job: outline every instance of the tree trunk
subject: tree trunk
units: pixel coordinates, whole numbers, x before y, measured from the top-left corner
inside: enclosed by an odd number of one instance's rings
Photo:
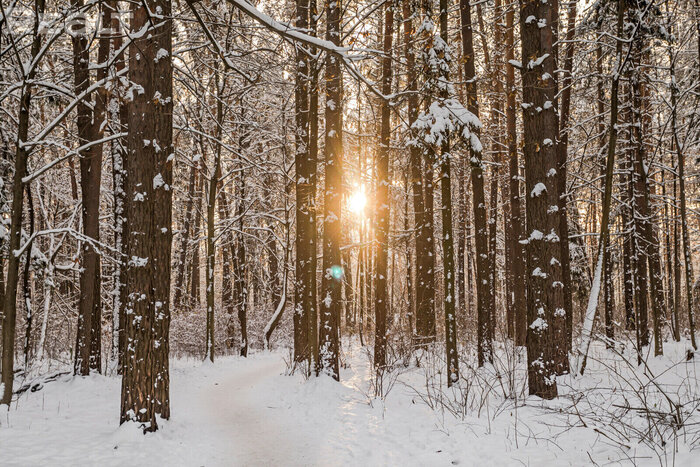
[[[218,70],[215,72],[216,100],[217,112],[216,116],[217,122],[217,141],[209,179],[207,206],[207,242],[206,247],[207,251],[206,266],[206,319],[205,360],[214,361],[215,345],[215,284],[216,248],[215,244],[216,232],[215,218],[216,210],[217,188],[220,184],[221,170],[221,142],[223,123],[223,102],[221,98],[224,85],[220,85]]]
[[[325,174],[323,247],[323,265],[319,338],[319,354],[316,374],[324,373],[339,381],[339,323],[342,306],[341,296],[342,274],[340,243],[342,236],[341,208],[343,175],[342,159],[342,73],[338,57],[328,53],[326,58],[325,89],[326,95]],[[325,39],[336,45],[340,45],[341,33],[341,6],[339,2],[329,2],[326,6],[327,30]]]
[[[487,228],[483,174],[484,170],[481,153],[470,146],[471,177],[476,257],[477,333],[478,357],[479,366],[483,366],[487,362],[493,362],[492,343],[489,330],[491,321],[491,315],[489,305],[491,301],[489,284]],[[461,28],[463,51],[463,58],[465,62],[465,75],[467,102],[467,109],[478,118],[479,112],[477,97],[475,66],[471,12],[469,0],[460,0]]]
[[[428,266],[425,259],[431,254],[427,237],[426,222],[426,214],[422,170],[422,149],[412,140],[409,145],[409,156],[410,178],[414,216],[416,271],[416,314],[415,319],[416,337],[420,339],[424,336],[430,313],[430,305],[427,299],[428,279]],[[408,89],[411,93],[408,98],[408,116],[409,124],[413,125],[419,115],[419,98],[417,94],[418,86],[416,72],[416,61],[414,45],[415,37],[415,31],[412,19],[416,12],[414,0],[403,0],[404,34],[404,51],[406,58]]]
[[[297,223],[295,243],[296,248],[295,311],[293,319],[294,329],[294,357],[297,362],[312,359],[309,337],[309,314],[313,314],[315,309],[314,292],[316,285],[315,270],[312,270],[316,249],[315,240],[315,218],[313,209],[315,197],[312,181],[316,174],[310,172],[311,166],[309,159],[309,59],[303,47],[297,46],[296,53],[295,119],[296,125],[295,143],[296,147],[295,161],[296,175],[296,215]],[[296,27],[301,30],[308,28],[309,10],[309,0],[296,0]]]
[[[506,220],[506,230],[510,237],[509,256],[506,261],[506,278],[511,287],[508,304],[513,321],[515,344],[524,347],[527,335],[525,258],[524,249],[522,244],[523,230],[522,210],[520,196],[520,173],[518,155],[516,119],[516,100],[517,90],[515,86],[514,67],[510,62],[514,59],[514,6],[509,6],[506,13],[506,76],[506,90],[507,94],[506,109],[506,126],[508,145],[509,175],[509,211]]]
[[[124,305],[127,299],[124,284],[126,264],[124,260],[125,218],[125,185],[127,172],[126,167],[127,154],[125,137],[113,142],[111,147],[114,206],[114,239],[115,249],[121,255],[117,260],[114,268],[113,279],[114,286],[112,302],[113,315],[112,346],[109,367],[116,370],[117,374],[122,374],[125,339],[124,329],[125,321]],[[120,83],[116,88],[117,92],[118,106],[113,107],[112,121],[121,132],[126,132],[128,128],[128,108],[125,98],[126,90]],[[121,27],[118,15],[112,14],[110,21],[114,51],[120,50],[122,46],[122,41]],[[121,72],[126,66],[124,52],[115,59],[115,72]],[[116,13],[117,7],[116,1],[110,0],[108,4],[111,11]]]
[[[441,211],[442,229],[443,263],[444,293],[445,336],[448,388],[459,381],[459,364],[457,348],[455,305],[456,298],[455,293],[455,277],[454,246],[452,222],[452,198],[450,164],[451,157],[450,153],[449,134],[444,134],[441,150],[440,172],[441,198],[442,207]],[[440,10],[439,19],[440,37],[446,48],[443,59],[447,67],[442,70],[440,78],[442,83],[449,83],[448,66],[449,68],[448,41],[448,11],[447,0],[440,0]],[[440,98],[444,100],[450,97],[447,87],[443,85]]]
[[[184,291],[186,285],[185,276],[187,253],[189,248],[191,227],[193,220],[194,199],[196,186],[198,162],[193,161],[190,170],[190,174],[183,223],[181,227],[181,231],[180,252],[178,257],[174,296],[174,309],[178,310],[182,307]]]
[[[100,288],[100,258],[93,242],[99,242],[99,208],[100,200],[102,149],[100,143],[80,151],[80,162],[83,232],[89,240],[81,244],[80,292],[78,306],[78,318],[74,370],[75,375],[88,375],[92,369],[101,373],[101,311]],[[90,64],[89,45],[85,26],[85,18],[78,15],[73,26],[75,32],[72,36],[74,77],[74,90],[76,95],[84,93],[89,87],[91,83],[89,68]],[[106,108],[105,96],[103,91],[94,104],[83,99],[77,106],[78,146],[102,139],[104,112]],[[99,53],[102,63],[106,63],[109,52],[109,43],[107,38],[106,51],[104,40],[101,40]],[[83,9],[83,0],[73,0],[71,5],[75,10]],[[106,70],[100,68],[100,74],[106,77]]]
[[[20,248],[24,189],[22,179],[26,174],[29,149],[19,143],[28,141],[28,134],[32,93],[31,81],[34,77],[36,68],[31,68],[23,80],[19,105],[18,129],[14,167],[14,173],[12,191],[13,196],[12,200],[8,247],[8,251],[12,252]],[[2,325],[2,370],[0,383],[4,389],[0,399],[0,404],[10,405],[13,392],[14,370],[14,356],[16,332],[16,304],[20,257],[11,253],[8,258],[6,284],[4,294]],[[31,49],[32,63],[40,52],[42,35],[38,31],[44,12],[45,0],[35,0],[34,7],[34,14],[33,39]]]
[[[29,240],[27,244],[26,249],[23,277],[23,298],[26,314],[26,320],[24,346],[24,362],[25,370],[28,369],[30,355],[31,333],[33,322],[33,318],[31,286],[31,271],[32,251],[33,243],[31,239],[35,229],[35,223],[34,218],[35,214],[33,200],[30,185],[26,185],[26,189],[28,213],[30,227],[27,233]]]
[[[558,23],[555,17],[557,3],[538,1],[521,3],[522,62],[524,137],[525,174],[526,178],[527,242],[528,300],[527,313],[528,325],[527,344],[529,393],[549,400],[557,395],[556,376],[561,353],[565,351],[560,332],[564,330],[564,295],[561,280],[562,274],[559,215],[558,163],[555,142],[558,137],[559,122],[555,104],[556,87],[555,78],[556,60],[554,55],[553,44]],[[531,18],[539,18],[545,25],[539,24]]]
[[[193,216],[194,218],[192,232],[192,261],[190,266],[189,283],[189,296],[187,301],[189,308],[196,309],[200,303],[200,283],[201,279],[200,270],[200,234],[202,215],[202,202],[205,177],[198,166],[197,184],[195,191],[194,209]],[[201,144],[202,149],[204,152],[204,144]]]
[[[435,250],[434,227],[434,169],[436,162],[435,148],[431,145],[421,144],[416,140],[418,154],[423,164],[423,169],[419,175],[423,199],[423,214],[420,226],[416,243],[421,249],[419,253],[417,250],[418,285],[423,289],[419,291],[419,301],[416,320],[416,343],[422,347],[436,340],[435,293]],[[430,0],[424,0],[422,4],[423,22],[430,21],[432,25],[432,4]],[[429,54],[433,41],[433,32],[423,28],[424,54]],[[424,100],[424,109],[429,112],[432,96],[428,94]],[[424,74],[430,74],[430,65],[426,62],[424,66]],[[409,101],[409,114],[413,106]],[[414,109],[418,109],[418,102],[416,101]]]
[[[647,259],[648,255],[648,246],[645,239],[646,221],[648,214],[647,198],[645,194],[648,188],[646,180],[643,142],[640,128],[636,125],[641,125],[641,108],[639,83],[636,78],[632,78],[632,87],[630,95],[632,108],[632,149],[631,154],[633,158],[631,162],[632,174],[633,238],[634,251],[633,260],[635,275],[638,332],[640,336],[639,348],[649,345],[650,339],[648,325],[648,298],[649,288]],[[633,60],[638,63],[637,59]]]
[[[236,217],[239,219],[239,231],[236,237],[235,250],[232,255],[235,258],[233,267],[234,271],[234,295],[237,306],[237,314],[239,322],[241,334],[241,338],[239,352],[240,356],[247,357],[249,344],[248,340],[247,329],[248,289],[246,278],[246,245],[244,233],[244,204],[246,199],[245,194],[245,175],[242,169],[240,173],[239,194],[239,199],[237,205]]]
[[[172,173],[173,150],[172,143],[172,32],[171,5],[169,0],[156,0],[143,4],[132,4],[132,35],[149,25],[154,19],[149,12],[157,11],[164,16],[153,26],[157,33],[136,37],[130,47],[129,80],[143,88],[144,93],[135,93],[129,107],[128,161],[126,224],[128,233],[125,239],[125,251],[129,260],[126,285],[128,297],[125,309],[130,318],[126,320],[125,332],[129,343],[125,351],[125,363],[122,384],[121,423],[130,420],[144,423],[144,431],[157,430],[156,414],[167,420],[170,416],[169,391],[169,353],[171,241]]]
[[[381,105],[381,119],[376,171],[377,182],[376,203],[376,233],[377,247],[375,285],[376,300],[375,305],[375,332],[374,367],[379,370],[386,366],[386,350],[387,316],[391,311],[388,307],[388,298],[387,288],[388,274],[387,265],[388,261],[391,202],[389,191],[390,182],[389,177],[389,162],[391,122],[391,109],[388,101],[382,98]],[[384,6],[384,20],[382,70],[382,92],[385,96],[391,93],[392,68],[392,52],[394,13],[394,6],[388,1]]]

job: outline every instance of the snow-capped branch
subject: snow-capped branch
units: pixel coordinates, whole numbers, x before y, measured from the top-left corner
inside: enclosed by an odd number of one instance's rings
[[[239,9],[245,14],[271,31],[290,41],[307,45],[337,56],[343,63],[350,74],[369,88],[372,93],[385,100],[392,100],[396,98],[395,94],[385,95],[377,88],[376,83],[372,82],[360,72],[354,64],[354,62],[366,58],[366,55],[349,55],[350,48],[336,45],[333,42],[309,35],[289,25],[276,20],[262,12],[245,0],[225,0],[229,3]],[[187,0],[191,7],[202,0]]]
[[[22,178],[22,183],[26,184],[37,178],[44,173],[53,167],[63,162],[73,156],[78,154],[82,151],[91,147],[118,139],[126,137],[129,133],[116,133],[95,141],[90,141],[83,145],[75,149],[71,149],[52,141],[48,141],[41,144],[58,146],[69,151],[63,156],[55,159],[28,175]]]

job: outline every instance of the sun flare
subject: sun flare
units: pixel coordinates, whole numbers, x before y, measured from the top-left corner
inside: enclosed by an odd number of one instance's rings
[[[357,214],[362,213],[367,203],[367,199],[364,191],[357,191],[352,194],[348,200],[348,209],[352,212]]]

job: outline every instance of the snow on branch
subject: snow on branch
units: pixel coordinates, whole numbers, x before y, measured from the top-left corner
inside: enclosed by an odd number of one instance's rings
[[[105,137],[95,141],[90,141],[83,145],[75,149],[67,148],[61,145],[58,145],[68,151],[64,156],[55,159],[28,175],[22,178],[22,183],[25,184],[37,178],[45,172],[64,161],[75,155],[78,155],[80,152],[93,146],[119,139],[127,137],[129,133],[123,132],[121,133],[116,133]],[[39,142],[36,144],[52,145],[56,146],[57,144],[52,141],[47,141],[45,142]]]
[[[393,94],[385,95],[377,88],[375,83],[367,79],[355,66],[354,62],[366,58],[366,55],[350,55],[350,48],[337,45],[330,41],[309,35],[289,25],[276,20],[262,12],[245,0],[225,0],[229,3],[239,9],[245,14],[271,31],[290,41],[295,42],[302,43],[321,50],[339,57],[350,74],[363,83],[376,95],[385,100],[392,100],[397,96]],[[187,0],[191,7],[202,0]]]
[[[474,151],[481,152],[482,146],[477,134],[473,130],[481,129],[481,123],[477,117],[463,106],[455,97],[442,100],[436,100],[430,106],[427,112],[422,112],[413,124],[412,128],[421,132],[425,143],[438,146],[442,145],[444,138],[448,138],[450,134],[460,132],[460,136],[469,143]]]

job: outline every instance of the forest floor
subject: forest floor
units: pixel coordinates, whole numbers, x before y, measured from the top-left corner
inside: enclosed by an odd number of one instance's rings
[[[523,392],[517,372],[498,372],[499,365],[523,368],[505,358],[493,367],[477,370],[464,365],[463,375],[469,375],[457,390],[448,390],[440,384],[439,355],[425,354],[420,362],[386,376],[378,386],[371,373],[367,351],[356,345],[346,346],[340,385],[327,377],[306,380],[300,375],[286,376],[288,356],[282,351],[253,353],[249,358],[221,357],[213,364],[181,359],[172,361],[171,376],[172,420],[160,422],[160,431],[144,436],[135,424],[118,425],[120,379],[98,375],[84,378],[61,377],[36,391],[22,393],[8,412],[0,413],[0,463],[5,466],[78,465],[182,466],[265,465],[462,465],[473,466],[512,465],[697,465],[699,432],[700,356],[686,362],[687,344],[667,344],[666,357],[649,358],[645,371],[635,367],[628,371],[620,354],[615,359],[598,346],[595,351],[609,359],[590,359],[588,373],[584,378],[561,377],[560,385],[561,399],[546,402],[534,397],[512,397]],[[667,413],[673,411],[681,416],[674,421]],[[643,399],[648,405],[646,413],[640,406]],[[376,386],[384,397],[373,396]],[[672,411],[664,407],[677,402]],[[619,374],[619,380],[604,375]]]

